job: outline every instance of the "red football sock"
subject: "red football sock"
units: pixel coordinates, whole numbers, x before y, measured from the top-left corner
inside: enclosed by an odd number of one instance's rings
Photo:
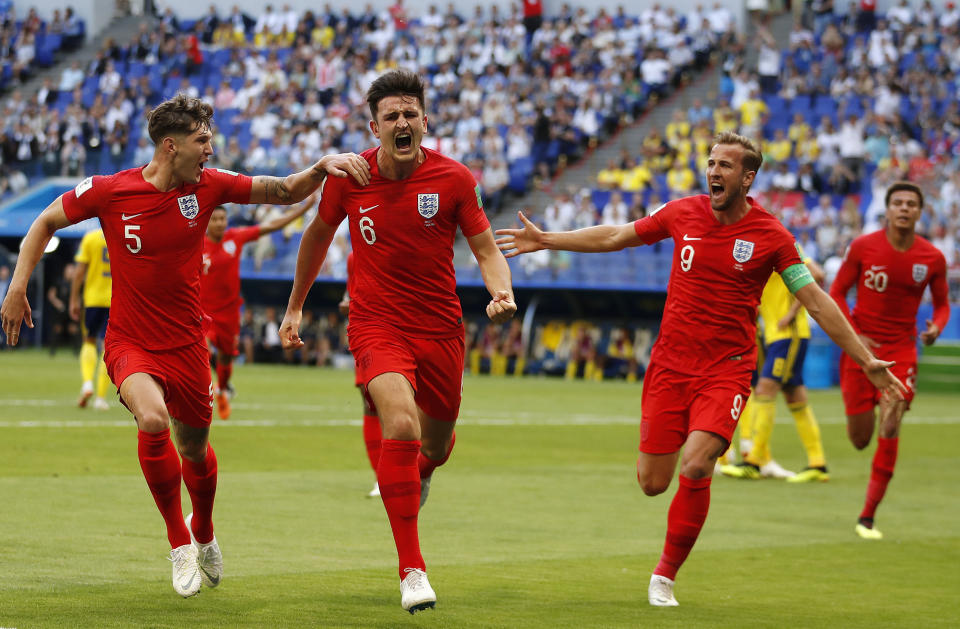
[[[425,571],[425,565],[420,551],[417,525],[420,497],[420,482],[417,470],[417,456],[422,445],[419,440],[404,441],[385,439],[382,443],[382,448],[377,473],[381,495],[390,523],[399,556],[399,573],[401,580],[405,575],[404,568],[417,568]]]
[[[208,443],[206,458],[201,462],[197,463],[184,458],[182,462],[182,476],[190,497],[193,509],[193,517],[191,521],[191,527],[198,542],[203,543],[209,543],[214,537],[212,518],[212,514],[217,485],[217,460],[212,446]]]
[[[363,417],[363,436],[367,453],[372,469],[376,472],[380,458],[382,437],[382,431],[378,415],[369,415],[365,414]]]
[[[167,429],[158,433],[149,433],[138,430],[138,455],[142,471],[159,510],[166,523],[168,539],[172,548],[192,543],[183,519],[180,494],[181,474],[180,460],[173,444],[170,439],[170,433]]]
[[[222,362],[218,361],[216,367],[218,388],[221,392],[226,391],[229,383],[229,380],[232,374],[232,362]]]
[[[431,459],[425,456],[421,453],[418,453],[417,462],[419,470],[419,474],[420,478],[429,478],[437,467],[441,466],[446,463],[450,456],[454,447],[456,439],[455,430],[451,436],[450,444],[444,457],[440,460]]]
[[[878,505],[883,498],[894,471],[897,456],[899,437],[887,438],[877,437],[877,449],[873,459],[871,476],[868,485],[864,507],[860,517],[872,520]]]
[[[695,480],[679,475],[679,486],[668,512],[668,525],[664,549],[660,560],[653,573],[674,580],[678,570],[689,554],[697,539],[709,510],[711,477]]]

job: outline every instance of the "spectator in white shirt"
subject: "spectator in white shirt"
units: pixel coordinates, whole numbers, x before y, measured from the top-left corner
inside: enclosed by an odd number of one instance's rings
[[[600,224],[603,225],[619,225],[628,222],[628,210],[627,205],[623,200],[623,196],[621,192],[616,190],[611,192],[608,202],[602,210]]]
[[[913,11],[907,0],[900,0],[899,5],[892,7],[887,11],[886,18],[889,22],[891,29],[895,31],[903,31],[908,26],[912,24],[914,16]]]
[[[648,85],[651,91],[661,97],[665,96],[672,68],[669,61],[665,58],[664,54],[661,50],[651,47],[640,66],[641,74],[643,82]]]
[[[792,171],[791,171],[787,162],[780,162],[777,166],[777,171],[772,178],[771,183],[771,189],[783,192],[789,192],[797,189],[798,185],[798,176]]]
[[[939,24],[942,30],[946,30],[955,27],[960,21],[960,12],[953,1],[951,1],[946,3],[944,12],[939,19]]]

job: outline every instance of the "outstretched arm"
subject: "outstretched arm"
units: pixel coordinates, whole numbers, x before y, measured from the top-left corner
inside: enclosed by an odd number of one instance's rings
[[[29,278],[43,254],[48,243],[56,231],[71,224],[63,209],[62,197],[58,197],[35,219],[22,243],[18,259],[6,296],[0,309],[0,319],[9,346],[18,344],[21,323],[25,322],[29,328],[33,328],[32,312],[26,294]]]
[[[924,345],[932,345],[936,340],[949,320],[950,314],[949,293],[945,272],[939,272],[931,278],[930,287],[933,304],[933,317],[926,321],[927,328],[919,334]]]
[[[257,176],[253,178],[249,203],[266,203],[282,205],[290,205],[304,200],[318,188],[328,174],[343,178],[351,176],[361,185],[366,185],[370,179],[369,166],[365,159],[353,153],[326,155],[308,169],[283,178],[266,176]]]
[[[863,370],[865,374],[875,386],[886,394],[902,400],[907,389],[888,369],[894,362],[877,360],[857,334],[834,300],[815,283],[809,283],[797,290],[795,295],[821,327]]]
[[[301,347],[303,343],[299,336],[299,328],[302,315],[302,308],[311,285],[316,279],[336,230],[336,225],[328,225],[317,215],[304,232],[299,249],[294,280],[285,315],[280,327],[279,334],[284,349]]]
[[[258,225],[260,229],[260,235],[270,234],[285,227],[299,217],[306,213],[308,209],[312,206],[314,194],[312,194],[299,205],[288,210],[279,216],[263,222]]]
[[[581,252],[608,252],[645,244],[636,233],[633,223],[611,226],[595,226],[567,232],[544,232],[531,222],[521,211],[517,214],[524,228],[521,229],[499,229],[495,232],[500,237],[495,242],[508,258],[524,253],[547,249]]]
[[[514,300],[510,270],[505,258],[498,248],[493,236],[492,232],[489,228],[467,240],[478,263],[486,287],[492,298],[486,309],[486,313],[492,322],[498,324],[509,320],[517,310],[517,306]]]
[[[71,282],[71,288],[69,300],[69,316],[75,321],[79,321],[80,314],[82,309],[81,296],[81,289],[85,279],[88,266],[86,263],[80,262],[77,264],[75,272]]]

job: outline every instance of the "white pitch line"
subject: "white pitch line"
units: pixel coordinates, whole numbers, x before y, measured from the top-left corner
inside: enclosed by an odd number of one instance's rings
[[[636,425],[639,419],[630,417],[611,417],[579,415],[564,419],[549,417],[521,419],[496,419],[477,417],[462,417],[457,423],[467,426],[506,427],[515,426],[549,426],[553,427],[576,426],[605,426]],[[355,426],[362,426],[361,420],[349,418],[295,420],[287,419],[235,419],[225,422],[214,420],[215,430],[235,428],[266,427],[304,427],[313,428]],[[131,418],[125,420],[52,420],[48,421],[26,420],[0,421],[0,428],[134,428]],[[960,419],[953,417],[932,417],[920,416],[912,417],[907,415],[906,424],[925,425],[948,425],[960,423]],[[828,416],[820,419],[820,423],[826,425],[836,425],[845,423],[845,418]],[[776,423],[781,424],[793,424],[791,419],[780,418]]]

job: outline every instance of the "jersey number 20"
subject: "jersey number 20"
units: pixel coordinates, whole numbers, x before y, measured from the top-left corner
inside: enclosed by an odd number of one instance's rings
[[[872,269],[867,269],[864,274],[864,284],[866,288],[873,290],[879,293],[884,293],[888,284],[888,275],[882,271],[875,271]]]

